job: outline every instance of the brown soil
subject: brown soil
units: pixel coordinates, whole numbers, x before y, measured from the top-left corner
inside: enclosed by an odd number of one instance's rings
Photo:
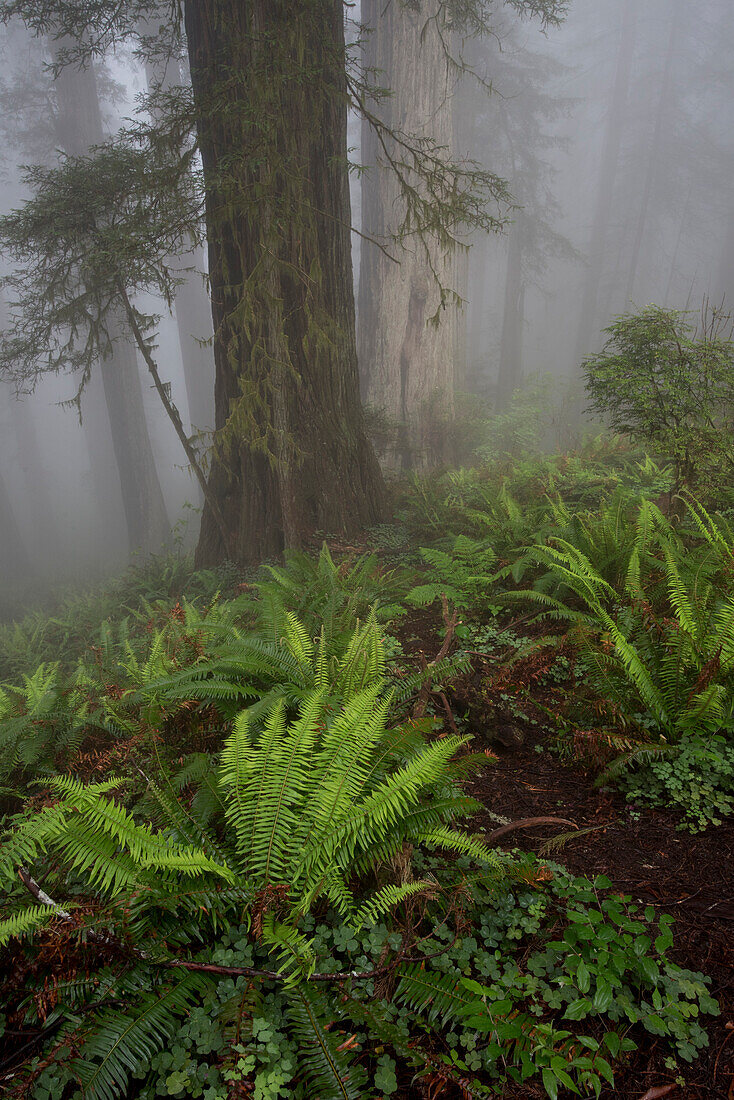
[[[667,812],[643,809],[636,821],[622,795],[593,787],[593,775],[576,766],[565,764],[546,745],[547,735],[533,727],[522,727],[523,744],[501,745],[492,737],[492,748],[498,759],[473,785],[472,793],[494,813],[515,820],[550,814],[572,820],[580,829],[595,827],[594,832],[567,843],[555,858],[580,875],[606,874],[616,888],[675,917],[673,961],[712,977],[711,993],[720,1001],[721,1017],[706,1020],[711,1044],[685,1072],[686,1086],[669,1093],[671,1100],[734,1100],[734,818],[697,836],[676,829],[677,819]],[[647,1036],[627,1067],[617,1072],[617,1089],[604,1091],[603,1096],[639,1100],[650,1089],[672,1084],[676,1076],[664,1067],[665,1051],[655,1037]],[[567,830],[547,825],[518,831],[503,839],[502,845],[537,852],[546,840]],[[481,711],[482,700],[474,698],[473,712]],[[497,826],[489,817],[484,825],[489,832]],[[508,1096],[533,1094],[509,1092]],[[469,694],[464,684],[464,703]],[[483,731],[476,729],[480,743]],[[483,733],[493,735],[492,726]]]
[[[606,875],[620,891],[675,917],[675,945],[668,954],[680,965],[711,977],[710,992],[720,1002],[721,1016],[705,1019],[710,1045],[692,1065],[684,1067],[685,1086],[675,1086],[675,1075],[663,1065],[669,1050],[655,1037],[642,1032],[638,1048],[627,1065],[615,1071],[616,1087],[603,1089],[601,1100],[662,1100],[662,1092],[647,1092],[674,1086],[664,1094],[675,1100],[734,1100],[734,817],[698,836],[677,829],[678,819],[671,813],[640,807],[637,820],[620,792],[594,787],[594,773],[562,758],[552,750],[554,738],[547,730],[547,712],[562,709],[562,693],[543,685],[542,677],[563,647],[524,659],[508,673],[506,653],[490,658],[474,654],[474,670],[451,684],[448,693],[454,713],[476,738],[473,748],[490,747],[498,759],[471,786],[471,792],[492,813],[514,820],[551,815],[572,821],[581,829],[595,828],[593,832],[566,843],[553,858],[581,876]],[[405,653],[415,659],[423,653],[429,661],[441,644],[440,617],[434,608],[414,611],[400,623],[399,631]],[[498,842],[503,847],[539,852],[545,842],[567,829],[550,824],[514,832]],[[504,1100],[528,1100],[547,1096],[542,1086],[508,1087]],[[522,623],[522,632],[531,637],[548,631],[547,625]],[[498,827],[490,815],[478,825],[490,832]],[[524,710],[531,723],[518,718],[517,710]],[[520,706],[513,708],[507,697],[516,696]]]

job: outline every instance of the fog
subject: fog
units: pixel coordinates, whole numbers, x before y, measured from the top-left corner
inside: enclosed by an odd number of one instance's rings
[[[500,8],[492,37],[458,43],[457,49],[492,91],[471,76],[451,80],[458,149],[507,181],[515,201],[503,234],[472,233],[467,268],[457,276],[465,304],[457,319],[463,372],[458,388],[498,403],[523,382],[545,372],[573,388],[581,360],[603,344],[603,327],[621,313],[650,303],[697,311],[705,297],[716,303],[734,300],[734,204],[732,200],[734,70],[731,65],[734,34],[728,0],[707,0],[694,6],[678,0],[574,0],[562,26],[545,30]],[[93,373],[75,405],[80,378],[61,373],[42,377],[19,393],[8,383],[0,385],[0,523],[17,525],[23,558],[2,564],[6,581],[37,590],[49,583],[86,581],[119,570],[134,554],[196,544],[201,494],[139,354],[136,360],[146,425],[170,537],[142,548],[132,545],[103,379]],[[68,71],[55,80],[49,70],[54,44],[13,23],[2,30],[2,211],[14,210],[28,197],[21,180],[23,164],[54,164],[64,152],[80,154],[131,116],[149,77],[124,48],[94,65],[101,133],[73,114],[94,113],[87,73]],[[159,368],[188,432],[213,429],[214,368],[203,254],[196,254],[200,275],[190,274],[177,319],[161,300],[139,302],[140,309],[161,314],[157,343]],[[183,362],[186,352],[196,360],[195,374],[206,393],[196,409]],[[352,174],[352,206],[355,228],[361,229],[362,176]],[[353,160],[360,158],[360,127],[353,117],[348,131]],[[354,233],[354,273],[358,285],[363,238]]]

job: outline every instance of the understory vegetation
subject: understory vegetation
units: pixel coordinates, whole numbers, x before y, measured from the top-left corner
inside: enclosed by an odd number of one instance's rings
[[[632,815],[674,806],[680,830],[705,831],[734,810],[734,497],[684,489],[670,496],[677,472],[619,437],[598,437],[571,454],[540,455],[524,447],[531,410],[515,414],[522,446],[502,451],[490,434],[480,463],[396,487],[394,522],[374,528],[360,547],[326,544],[247,574],[232,567],[196,572],[186,558],[157,559],[97,593],[71,595],[0,628],[0,763],[3,980],[3,1067],[12,1069],[7,1095],[42,1100],[63,1097],[295,1097],[490,1096],[527,1082],[548,1096],[603,1094],[647,1032],[665,1046],[668,1067],[679,1078],[707,1042],[707,1019],[719,1011],[706,977],[673,962],[674,918],[617,892],[604,876],[576,876],[556,862],[498,848],[491,824],[513,837],[504,809],[474,796],[476,777],[493,766],[495,733],[502,727],[542,727],[546,748],[587,771],[591,782],[624,790]],[[480,726],[457,702],[456,683],[478,669],[493,720]]]

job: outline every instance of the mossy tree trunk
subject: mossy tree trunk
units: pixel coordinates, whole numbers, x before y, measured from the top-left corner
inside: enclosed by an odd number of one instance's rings
[[[349,192],[346,153],[346,99],[342,0],[187,0],[184,13],[206,188],[206,211],[216,370],[215,407],[217,438],[208,482],[228,525],[227,546],[208,506],[204,508],[197,558],[201,566],[230,557],[254,563],[304,543],[313,532],[348,534],[378,519],[384,495],[381,474],[365,432],[358,390],[351,269]]]
[[[442,309],[439,284],[456,290],[458,279],[457,256],[440,252],[429,240],[412,242],[406,250],[394,252],[401,262],[395,264],[373,242],[361,242],[358,346],[362,392],[366,403],[400,426],[400,444],[383,457],[388,466],[426,468],[451,459],[449,424],[454,410],[459,313],[455,304]],[[362,0],[362,21],[370,28],[365,37],[365,66],[378,71],[376,81],[390,89],[391,94],[371,108],[393,130],[434,140],[439,147],[454,150],[453,94],[455,81],[436,22],[441,17],[439,0],[410,6],[398,0],[386,5],[383,0]],[[399,181],[387,164],[372,126],[363,122],[362,161],[368,168],[362,178],[362,231],[383,244],[400,228],[402,204]],[[439,324],[430,322],[438,314]]]

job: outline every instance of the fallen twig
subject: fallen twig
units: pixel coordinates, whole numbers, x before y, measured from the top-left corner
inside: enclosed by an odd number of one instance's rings
[[[168,969],[183,969],[188,971],[217,974],[225,976],[261,978],[274,981],[285,981],[284,975],[276,971],[249,967],[234,967],[177,958],[157,960],[144,951],[115,938],[87,929],[87,937],[93,942],[117,946],[120,950],[152,965]],[[423,962],[442,955],[455,943],[459,933],[457,932],[452,943],[443,947],[435,954],[412,957],[402,950],[390,964],[367,971],[318,972],[307,975],[306,981],[323,983],[329,982],[338,983],[349,980],[364,981],[384,976],[406,962]],[[73,916],[47,894],[25,869],[19,868],[19,878],[37,901],[52,908],[58,917],[66,923],[73,923]]]
[[[534,817],[516,820],[509,823],[490,833],[485,835],[485,843],[491,843],[516,830],[531,827],[538,825],[553,824],[566,825],[578,830],[578,826],[575,822],[557,817],[547,816]]]

